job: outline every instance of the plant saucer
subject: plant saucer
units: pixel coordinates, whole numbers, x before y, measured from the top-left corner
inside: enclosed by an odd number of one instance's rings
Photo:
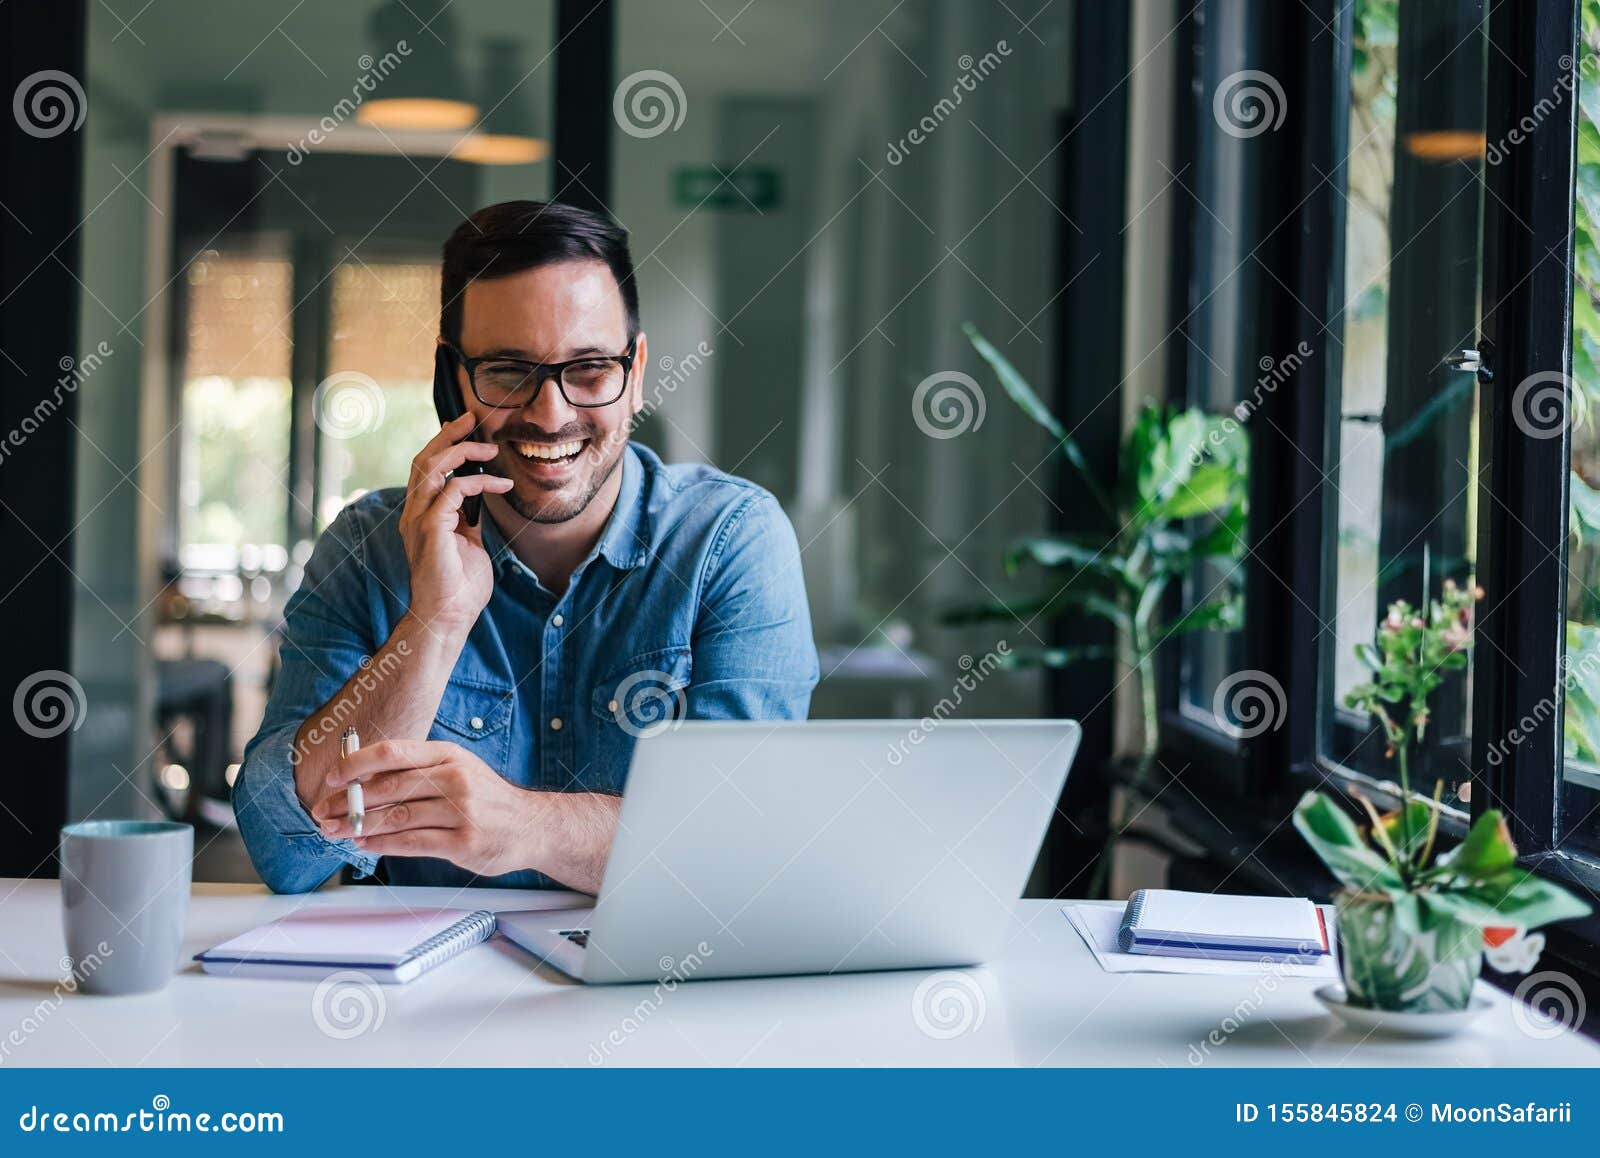
[[[1420,1039],[1449,1037],[1461,1032],[1493,1005],[1487,998],[1473,994],[1466,1009],[1455,1011],[1427,1012],[1405,1012],[1374,1009],[1349,1005],[1345,988],[1337,984],[1327,984],[1316,989],[1314,995],[1322,1005],[1347,1025],[1367,1032],[1378,1031],[1397,1037]]]

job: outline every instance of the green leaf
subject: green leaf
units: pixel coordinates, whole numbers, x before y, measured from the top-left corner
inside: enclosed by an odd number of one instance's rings
[[[1333,874],[1345,885],[1358,891],[1383,890],[1401,890],[1401,884],[1397,870],[1365,841],[1356,825],[1347,814],[1321,792],[1307,792],[1295,808],[1294,825]]]
[[[1401,858],[1410,860],[1425,842],[1433,809],[1428,803],[1418,800],[1409,800],[1404,815],[1399,810],[1381,818],[1385,831]],[[1402,814],[1410,821],[1409,840],[1405,838],[1406,830],[1402,822]]]
[[[1600,492],[1593,488],[1574,470],[1569,475],[1569,493],[1570,511],[1569,528],[1574,538],[1574,546],[1581,547],[1586,540],[1600,534]]]
[[[1230,501],[1237,479],[1237,473],[1230,467],[1213,464],[1202,464],[1192,472],[1186,482],[1180,484],[1161,509],[1163,517],[1179,519],[1195,517],[1223,509]]]
[[[1158,643],[1176,636],[1204,630],[1236,630],[1242,625],[1242,600],[1235,595],[1200,604],[1183,613],[1180,618],[1160,631],[1157,638]]]
[[[1565,758],[1600,764],[1600,629],[1570,620],[1566,624],[1566,663],[1563,737]]]
[[[1137,511],[1149,506],[1155,497],[1153,460],[1159,445],[1164,441],[1167,418],[1167,409],[1147,403],[1139,409],[1130,428],[1125,436],[1121,454],[1120,478],[1123,507],[1130,512]]]
[[[1120,581],[1125,579],[1125,560],[1110,551],[1107,546],[1083,537],[1044,535],[1029,537],[1017,543],[1006,554],[1005,565],[1008,572],[1014,572],[1022,562],[1030,561],[1048,568],[1070,566],[1095,572]]]
[[[1514,926],[1529,930],[1558,921],[1587,916],[1592,907],[1561,886],[1525,869],[1513,868],[1497,876],[1465,888],[1447,888],[1425,894],[1428,905],[1443,909],[1460,920],[1479,927]]]
[[[1056,441],[1056,449],[1065,456],[1079,472],[1094,498],[1108,516],[1115,520],[1115,509],[1088,465],[1079,447],[1022,375],[981,333],[971,322],[964,322],[962,328],[974,348],[993,369],[1002,387],[1015,404],[1030,418],[1049,432]]]
[[[1487,878],[1503,872],[1515,864],[1517,854],[1500,810],[1488,810],[1479,816],[1460,845],[1442,854],[1438,859],[1439,868],[1454,874],[1477,879]]]
[[[1240,559],[1244,556],[1246,548],[1246,530],[1247,512],[1243,503],[1238,501],[1221,512],[1215,524],[1194,543],[1191,554],[1194,559],[1217,557]]]

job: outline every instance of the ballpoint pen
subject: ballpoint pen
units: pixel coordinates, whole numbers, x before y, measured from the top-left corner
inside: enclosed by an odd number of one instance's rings
[[[364,794],[362,786],[359,781],[352,781],[347,788],[347,803],[350,822],[355,836],[362,835],[364,816]],[[347,726],[341,735],[341,759],[346,758],[359,751],[360,743],[358,732],[354,726]]]

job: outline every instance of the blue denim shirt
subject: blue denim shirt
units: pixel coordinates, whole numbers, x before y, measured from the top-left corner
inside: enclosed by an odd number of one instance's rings
[[[454,667],[428,738],[461,744],[514,784],[540,790],[622,792],[635,738],[665,717],[711,719],[804,719],[818,670],[795,533],[774,497],[755,485],[701,465],[667,465],[636,443],[625,450],[617,505],[600,539],[558,599],[512,553],[486,513],[483,539],[495,565],[495,589]],[[370,874],[379,858],[322,835],[295,795],[292,763],[295,734],[363,666],[352,701],[384,679],[403,678],[403,659],[384,672],[370,661],[409,604],[409,570],[397,524],[405,495],[398,488],[375,491],[348,506],[323,534],[286,609],[280,672],[259,731],[248,746],[232,793],[238,822],[256,869],[275,892],[313,889],[346,863]],[[389,857],[386,866],[391,884],[560,887],[536,870],[483,878],[440,859]]]

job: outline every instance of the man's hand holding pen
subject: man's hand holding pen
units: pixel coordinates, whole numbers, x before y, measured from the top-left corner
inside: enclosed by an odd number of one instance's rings
[[[342,760],[326,775],[326,792],[311,814],[329,839],[355,838],[357,848],[380,855],[439,857],[481,875],[496,875],[539,863],[540,811],[549,795],[513,786],[477,757],[454,743],[422,740],[395,740],[372,743]],[[357,781],[363,785],[365,812],[362,834],[358,838],[349,814],[346,788]]]

